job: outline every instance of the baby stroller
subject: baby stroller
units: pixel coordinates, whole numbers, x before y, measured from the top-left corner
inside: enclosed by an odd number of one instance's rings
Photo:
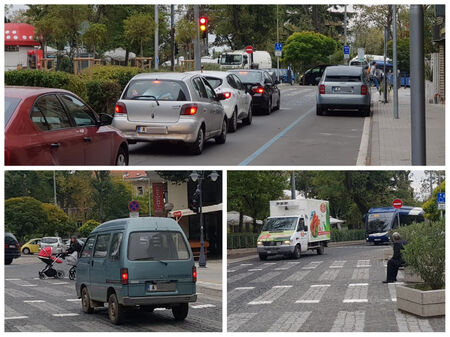
[[[54,258],[51,254],[51,247],[45,247],[39,252],[38,257],[41,261],[42,261],[47,265],[40,271],[39,272],[39,278],[41,279],[45,279],[46,277],[63,278],[65,274],[63,270],[57,270],[52,267],[57,263],[62,263],[62,262],[61,258],[60,260],[61,254],[59,254],[55,257]]]
[[[76,276],[76,266],[78,258],[78,254],[76,251],[71,254],[67,255],[65,258],[67,265],[71,266],[71,268],[69,271],[69,279],[71,280],[75,280]]]

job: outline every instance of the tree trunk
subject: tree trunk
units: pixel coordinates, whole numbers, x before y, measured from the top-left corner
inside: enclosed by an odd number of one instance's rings
[[[123,62],[125,62],[124,66],[127,66],[128,64],[129,55],[129,51],[130,50],[126,49],[125,57],[125,61]]]

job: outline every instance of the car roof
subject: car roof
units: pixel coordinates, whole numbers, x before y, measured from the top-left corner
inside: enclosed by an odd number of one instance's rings
[[[198,74],[194,74],[189,72],[182,73],[172,72],[154,72],[150,73],[143,73],[135,75],[132,79],[151,79],[170,80],[184,80]]]
[[[57,92],[73,94],[73,93],[67,90],[55,88],[32,87],[18,86],[5,86],[5,97],[14,97],[23,98],[45,94],[53,92]]]
[[[181,231],[180,227],[176,221],[170,218],[158,217],[139,217],[137,218],[125,218],[113,220],[104,223],[95,228],[91,233],[92,234],[99,232],[105,232],[117,230],[125,230],[129,231],[136,230],[172,230]]]
[[[230,69],[226,71],[229,72],[243,72],[241,71],[250,72],[261,72],[266,71],[267,73],[267,69]]]
[[[359,66],[352,66],[340,65],[338,66],[328,66],[325,71],[327,75],[360,75],[362,72],[362,68]]]
[[[229,75],[229,73],[225,71],[202,71],[204,72],[198,71],[197,71],[188,72],[191,74],[202,75],[206,77],[208,76],[221,78],[222,79],[227,78],[225,77]]]

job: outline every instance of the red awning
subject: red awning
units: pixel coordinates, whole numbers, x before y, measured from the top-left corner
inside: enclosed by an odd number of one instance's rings
[[[31,25],[24,23],[5,23],[5,38],[4,36],[5,45],[10,45],[33,46],[37,46],[41,44],[34,39],[35,32],[35,28]]]

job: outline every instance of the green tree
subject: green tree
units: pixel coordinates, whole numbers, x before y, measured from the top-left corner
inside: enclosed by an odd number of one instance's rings
[[[53,171],[5,171],[5,199],[16,197],[30,196],[42,202],[54,202],[53,189]]]
[[[319,33],[309,32],[297,32],[288,37],[288,38],[283,49],[283,61],[285,62],[292,63],[298,69],[308,68],[313,65],[321,62],[326,63],[330,55],[331,55],[336,51],[337,45],[333,39]]]
[[[5,230],[13,233],[17,237],[20,242],[22,242],[25,236],[30,234],[37,233],[43,223],[47,222],[47,216],[42,207],[41,202],[31,197],[19,197],[17,198],[11,198],[5,201]]]
[[[152,40],[152,37],[154,33],[154,29],[155,25],[154,18],[150,14],[146,13],[136,13],[124,20],[124,36],[129,39],[132,44],[137,44],[140,48],[140,56],[143,56],[144,52],[144,43],[147,43]]]
[[[87,237],[96,227],[100,225],[100,223],[95,220],[91,220],[93,219],[86,221],[79,229],[80,235],[83,237]]]
[[[441,216],[441,212],[437,207],[437,193],[444,192],[445,192],[445,181],[443,181],[440,186],[436,187],[433,192],[433,196],[424,203],[423,202],[422,208],[424,209],[426,218],[432,221],[436,221],[440,220]],[[444,218],[445,216],[445,210],[442,211]]]
[[[41,224],[39,232],[45,235],[51,236],[56,235],[64,237],[68,236],[76,230],[76,227],[74,223],[64,211],[57,206],[48,203],[44,203],[40,206],[46,215],[46,221]]]
[[[103,46],[106,40],[107,34],[107,28],[105,24],[95,23],[94,23],[89,26],[88,30],[84,33],[82,38],[84,43],[86,43],[93,50],[94,56],[95,57],[98,46],[99,47]]]
[[[175,40],[178,45],[183,48],[186,54],[185,54],[189,59],[193,57],[192,49],[193,44],[193,40],[196,35],[196,25],[193,21],[186,18],[182,18],[177,22],[175,30],[176,34],[175,35]]]
[[[402,71],[404,71],[409,72],[410,66],[410,42],[409,38],[402,38],[397,41],[397,52],[398,68]],[[388,57],[392,59],[393,57],[393,42],[392,40],[388,42],[388,46],[387,53]]]

